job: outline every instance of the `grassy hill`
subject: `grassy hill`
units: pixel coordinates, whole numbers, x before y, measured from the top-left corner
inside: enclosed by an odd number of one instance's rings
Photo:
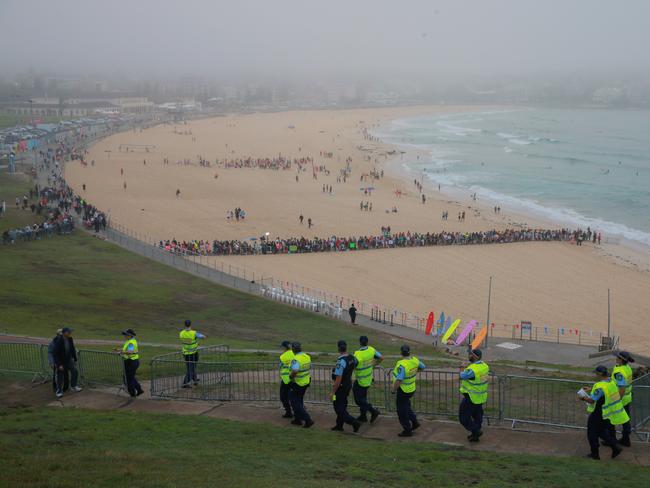
[[[629,464],[609,463],[599,469],[592,460],[540,456],[495,454],[430,443],[382,442],[351,436],[332,435],[328,432],[277,427],[261,424],[247,424],[204,417],[114,411],[110,412],[40,407],[0,409],[0,453],[3,459],[3,486],[77,487],[81,486],[108,487],[128,481],[128,485],[157,488],[182,486],[313,487],[339,486],[342,482],[361,487],[426,486],[527,487],[576,486],[588,481],[592,487],[609,486],[613,479],[616,485],[646,486],[650,481],[650,470]]]

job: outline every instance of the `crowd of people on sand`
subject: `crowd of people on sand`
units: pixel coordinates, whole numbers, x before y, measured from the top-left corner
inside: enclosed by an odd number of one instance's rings
[[[246,211],[238,207],[233,210],[228,210],[226,213],[226,218],[228,222],[233,222],[231,221],[239,222],[240,220],[244,220],[246,217]]]
[[[175,239],[159,242],[159,247],[173,253],[211,255],[237,255],[336,252],[392,248],[490,244],[541,241],[578,241],[583,231],[571,231],[567,229],[513,229],[467,232],[412,233],[410,232],[390,233],[390,227],[382,228],[381,236],[341,237],[334,236],[323,238],[315,237],[311,239],[301,237],[268,239],[264,236],[246,241],[236,240],[202,240],[180,241]]]
[[[361,201],[360,204],[360,210],[363,211],[368,211],[372,212],[372,202],[367,202]]]

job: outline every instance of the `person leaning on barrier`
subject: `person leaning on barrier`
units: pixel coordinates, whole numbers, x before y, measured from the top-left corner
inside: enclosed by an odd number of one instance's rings
[[[333,403],[333,407],[336,414],[336,425],[330,430],[339,431],[343,431],[343,425],[346,423],[352,426],[355,433],[359,430],[361,423],[350,414],[347,409],[348,403],[348,399],[352,386],[351,376],[357,364],[356,358],[347,352],[347,343],[343,340],[339,340],[337,344],[337,349],[340,354],[332,371],[332,378],[333,382],[331,398]]]
[[[304,428],[310,428],[314,423],[304,406],[304,396],[311,382],[311,360],[310,356],[302,351],[300,342],[292,342],[292,349],[294,356],[290,364],[290,370],[291,388],[289,394],[289,398],[294,415],[294,419],[291,423],[295,425],[303,425],[304,421]]]
[[[73,391],[78,392],[83,389],[77,385],[78,378],[77,359],[76,351],[72,335],[72,329],[68,327],[61,328],[61,335],[58,335],[54,338],[52,351],[56,372],[56,398],[62,397],[64,392],[70,387]]]
[[[185,320],[184,329],[180,331],[179,336],[182,347],[182,352],[186,366],[186,372],[182,387],[185,388],[190,388],[192,383],[196,386],[199,381],[197,375],[197,368],[199,359],[198,346],[198,340],[206,337],[206,336],[192,329],[192,324],[191,320]]]
[[[383,359],[382,355],[374,348],[368,345],[368,336],[360,336],[359,341],[361,347],[353,353],[358,363],[355,372],[355,381],[353,385],[353,391],[354,399],[360,410],[360,416],[356,419],[361,422],[368,422],[367,413],[371,413],[370,422],[373,423],[381,412],[368,401],[367,397],[369,389],[373,381],[374,369]]]
[[[280,369],[279,367],[281,383],[280,384],[280,400],[285,411],[283,418],[293,418],[293,414],[291,404],[289,400],[290,384],[291,386],[290,371],[291,363],[294,358],[294,354],[291,348],[291,343],[285,340],[281,344],[281,346],[284,350],[280,357]]]
[[[137,340],[135,339],[136,335],[135,331],[130,328],[125,330],[121,333],[126,339],[121,349],[115,349],[122,357],[124,361],[124,367],[125,385],[130,396],[135,397],[144,393],[136,377],[136,373],[139,366],[139,352]]]
[[[415,357],[410,355],[410,346],[403,344],[401,348],[402,359],[398,360],[393,371],[394,381],[392,389],[392,393],[396,394],[396,408],[399,420],[403,430],[398,436],[403,437],[410,437],[414,434],[411,432],[421,426],[411,407],[411,399],[416,390],[416,377],[419,370],[425,369],[425,365]]]
[[[474,349],[469,352],[469,365],[461,367],[460,378],[461,382],[460,391],[463,397],[459,407],[459,420],[465,429],[470,432],[468,439],[471,442],[478,442],[480,437],[482,436],[483,406],[487,401],[488,397],[489,373],[489,366],[482,361],[482,352],[478,349]]]
[[[587,457],[594,459],[600,459],[599,452],[599,438],[612,449],[611,458],[617,457],[622,451],[616,440],[615,426],[624,424],[629,418],[622,404],[618,387],[615,382],[610,379],[608,369],[600,364],[594,371],[597,381],[592,387],[584,387],[578,394],[578,399],[588,403],[587,410],[589,414],[587,425],[587,435],[591,450]]]
[[[630,414],[632,399],[632,388],[633,372],[628,363],[634,363],[635,361],[627,351],[621,351],[616,354],[616,365],[613,369],[612,374],[613,379],[619,388],[619,393],[621,397],[621,402],[629,418]],[[622,446],[630,447],[631,421],[629,420],[622,425],[622,436],[619,442]]]

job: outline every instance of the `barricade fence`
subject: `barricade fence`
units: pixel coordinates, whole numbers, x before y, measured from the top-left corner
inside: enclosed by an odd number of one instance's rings
[[[23,343],[0,343],[0,373],[25,374],[31,375],[33,380],[47,380],[53,377],[53,359],[48,357],[48,346],[43,344]],[[123,360],[119,354],[102,351],[77,349],[77,367],[79,374],[79,380],[82,385],[110,386],[121,387],[124,382],[124,367]]]
[[[259,402],[279,402],[279,365],[274,362],[208,362],[200,360],[197,365],[198,386],[183,388],[184,379],[188,365],[184,360],[172,359],[167,356],[151,360],[151,393],[153,397],[193,400]],[[494,422],[509,422],[513,429],[520,424],[535,424],[554,427],[584,429],[587,422],[586,404],[577,400],[576,393],[585,384],[585,380],[569,380],[511,375],[490,375],[487,403],[484,407],[485,417]],[[418,373],[417,390],[412,400],[412,409],[419,414],[448,418],[457,418],[460,399],[460,378],[457,370],[426,369]],[[305,395],[305,401],[314,404],[331,404],[332,365],[313,363],[311,369],[311,383]],[[373,373],[373,385],[369,391],[369,401],[386,412],[395,412],[395,398],[392,392],[393,377],[390,369],[376,367]],[[650,376],[646,375],[648,386],[635,386],[634,408],[638,410],[633,419],[633,426],[638,434],[650,439],[650,433],[646,427],[650,417]],[[354,403],[351,394],[350,403],[352,409]]]

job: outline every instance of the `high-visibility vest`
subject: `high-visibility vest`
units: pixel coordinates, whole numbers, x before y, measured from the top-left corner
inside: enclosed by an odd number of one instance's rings
[[[138,345],[136,340],[133,338],[126,341],[125,342],[122,349],[124,359],[135,360],[139,359],[138,349]],[[133,347],[133,352],[128,352],[127,349],[132,343]]]
[[[182,353],[185,355],[190,355],[196,353],[198,349],[197,331],[189,329],[185,329],[180,332],[179,336],[182,346]]]
[[[405,377],[402,381],[401,379],[400,388],[404,393],[413,393],[416,389],[416,378],[420,362],[416,357],[400,359],[396,364],[393,373],[395,381],[397,381],[397,377],[400,366],[404,367],[405,373]]]
[[[280,363],[281,361],[280,370],[280,375],[281,379],[284,384],[290,384],[290,365],[295,356],[292,350],[286,350],[280,357]]]
[[[623,406],[629,405],[632,401],[632,388],[633,372],[631,367],[627,364],[623,365],[618,365],[613,368],[612,378],[615,378],[615,374],[619,373],[624,377],[626,384],[625,391],[624,395],[621,400]]]
[[[361,349],[354,352],[354,355],[358,362],[358,364],[355,370],[355,374],[356,380],[360,386],[365,387],[371,386],[373,379],[374,363],[376,350],[373,347],[369,346],[367,348]]]
[[[483,404],[487,402],[488,396],[489,372],[489,366],[483,362],[478,362],[476,363],[471,363],[467,369],[471,370],[474,374],[474,379],[465,379],[461,380],[460,392],[464,394],[468,394],[472,403],[475,404]]]
[[[300,367],[299,370],[293,379],[295,383],[299,386],[306,386],[310,384],[311,380],[310,370],[311,368],[311,359],[309,355],[303,352],[300,352],[293,357],[298,362]]]
[[[620,425],[629,421],[630,419],[622,404],[620,395],[615,381],[611,380],[601,381],[593,385],[592,390],[601,389],[604,395],[604,399],[602,407],[602,418],[605,420],[609,420],[612,425]],[[587,406],[587,412],[592,412],[595,410],[596,404],[592,403]]]

